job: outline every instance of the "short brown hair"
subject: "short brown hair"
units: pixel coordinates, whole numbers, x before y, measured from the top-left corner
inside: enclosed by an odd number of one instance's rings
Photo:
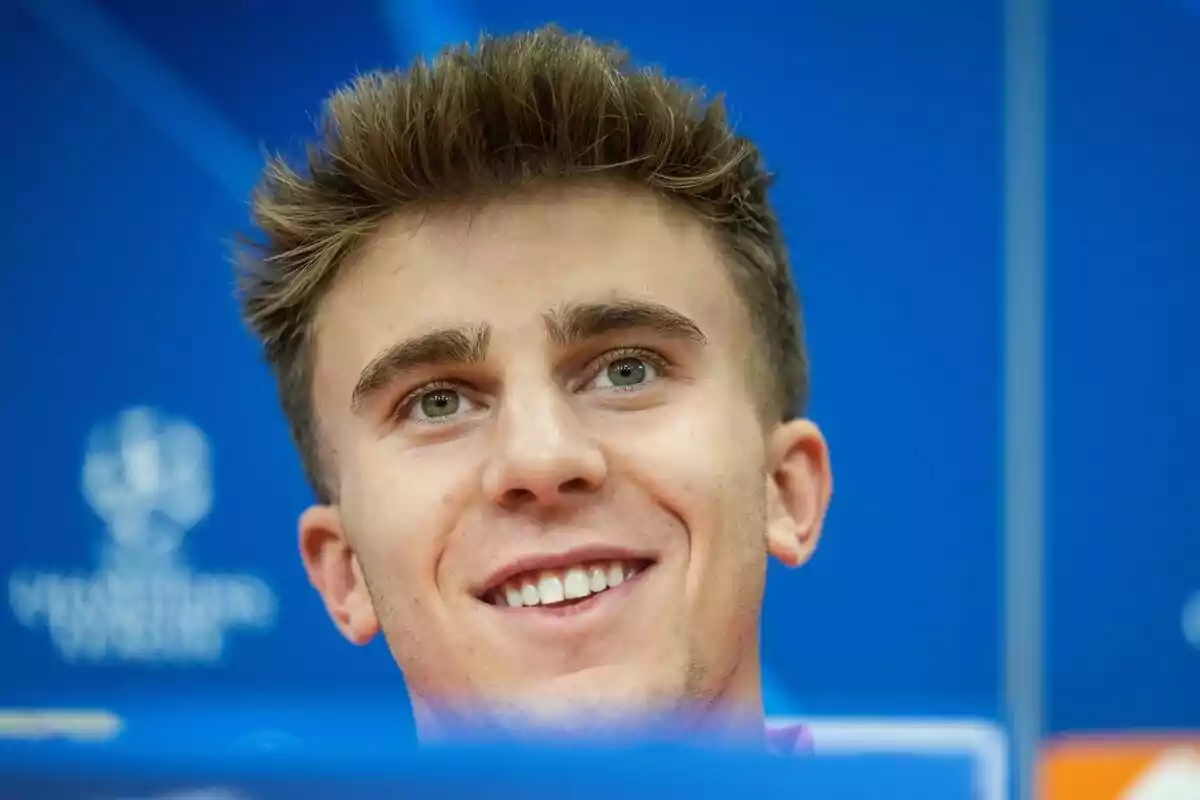
[[[293,170],[279,155],[269,161],[253,199],[253,218],[266,240],[242,240],[240,280],[244,317],[260,338],[277,381],[281,402],[309,481],[323,503],[336,494],[323,472],[319,429],[312,403],[313,351],[311,333],[315,310],[340,268],[386,219],[398,212],[470,200],[536,182],[582,181],[599,177],[641,187],[705,219],[729,257],[732,276],[763,346],[763,410],[777,421],[802,413],[808,391],[800,312],[778,224],[766,196],[769,179],[755,147],[730,129],[720,98],[708,103],[702,94],[651,70],[632,68],[624,52],[550,27],[506,38],[483,37],[473,50],[466,45],[446,51],[430,64],[418,59],[408,71],[362,75],[328,99],[323,120],[323,140],[308,145],[306,171]]]

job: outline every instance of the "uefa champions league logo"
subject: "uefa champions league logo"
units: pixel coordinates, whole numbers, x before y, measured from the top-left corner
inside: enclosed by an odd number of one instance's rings
[[[65,660],[75,662],[214,663],[222,657],[227,631],[236,628],[266,629],[274,621],[276,598],[265,582],[253,575],[194,573],[186,565],[182,552],[183,538],[207,516],[213,503],[210,446],[203,432],[189,422],[141,406],[127,410],[111,422],[96,427],[88,439],[82,470],[82,495],[107,528],[100,570],[92,574],[62,574],[38,570],[15,573],[9,581],[10,601],[17,620],[27,628],[45,627]]]
[[[98,426],[91,435],[83,469],[82,493],[98,516],[106,522],[111,540],[110,556],[119,562],[168,561],[178,548],[185,534],[208,514],[211,506],[210,456],[208,442],[200,430],[185,421],[165,419],[145,407],[127,410],[111,425]]]

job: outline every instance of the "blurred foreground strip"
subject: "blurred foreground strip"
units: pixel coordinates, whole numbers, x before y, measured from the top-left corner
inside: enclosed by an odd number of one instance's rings
[[[122,720],[113,713],[101,710],[79,709],[0,709],[0,738],[29,740],[57,738],[92,740],[108,740],[118,735],[123,727]]]

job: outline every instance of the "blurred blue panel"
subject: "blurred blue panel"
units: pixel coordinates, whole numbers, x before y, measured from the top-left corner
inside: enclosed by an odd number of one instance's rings
[[[226,190],[236,205],[249,194],[260,168],[259,153],[243,139],[242,134],[208,106],[206,98],[159,63],[154,53],[107,15],[84,0],[40,0],[26,6],[75,58],[109,84],[125,105],[134,110],[148,123]]]
[[[238,0],[207,0],[202,4],[153,3],[146,0],[100,0],[95,4],[147,47],[178,76],[203,95],[252,141],[273,150],[294,148],[302,136],[307,136],[324,97],[357,73],[383,67],[391,67],[411,57],[411,53],[397,53],[378,0],[347,0],[334,5],[316,0],[245,2]]]
[[[0,352],[9,380],[0,396],[0,428],[10,449],[23,455],[5,465],[3,490],[13,506],[1,566],[4,604],[0,622],[0,652],[21,654],[0,664],[0,703],[24,702],[42,692],[57,698],[73,692],[103,696],[129,689],[199,690],[206,686],[320,686],[321,677],[350,669],[399,694],[403,684],[380,647],[363,652],[343,645],[303,577],[295,551],[295,514],[308,497],[271,385],[252,340],[239,323],[227,250],[233,231],[245,224],[245,209],[170,142],[97,71],[31,18],[26,18],[10,53],[21,75],[36,77],[14,83],[7,100],[16,117],[42,120],[36,132],[3,128],[4,146],[22,152],[12,171],[22,190],[16,209],[14,257],[0,272],[0,292],[14,301],[0,320]],[[212,448],[213,507],[184,540],[182,559],[200,574],[255,574],[265,579],[279,598],[274,636],[233,634],[216,663],[179,665],[168,659],[151,662],[70,663],[56,650],[47,631],[25,629],[14,616],[13,584],[24,576],[46,574],[92,579],[109,534],[80,492],[89,431],[129,407],[145,403],[182,417],[203,430]]]
[[[394,47],[399,59],[404,62],[418,55],[430,60],[447,47],[465,42],[473,42],[479,34],[479,29],[457,7],[462,4],[453,0],[378,0],[381,15],[391,30]]]
[[[8,798],[47,800],[79,796],[81,791],[98,800],[163,797],[189,791],[208,800],[340,800],[347,797],[374,798],[528,797],[532,794],[581,798],[637,797],[737,797],[749,792],[758,798],[829,797],[850,798],[911,798],[915,800],[967,800],[974,797],[970,763],[966,758],[882,756],[787,758],[683,753],[658,749],[612,751],[493,751],[482,749],[408,753],[396,759],[386,771],[358,775],[265,758],[258,763],[188,768],[176,762],[154,765],[150,775],[134,776],[115,768],[77,770],[74,775],[31,769],[0,774]]]
[[[1088,2],[1061,0],[1055,4],[1050,96],[1050,427],[1048,591],[1048,722],[1053,731],[1137,728],[1200,728],[1200,637],[1190,646],[1183,625],[1184,604],[1200,587],[1200,412],[1200,361],[1195,354],[1200,335],[1200,71],[1200,18],[1175,2]]]

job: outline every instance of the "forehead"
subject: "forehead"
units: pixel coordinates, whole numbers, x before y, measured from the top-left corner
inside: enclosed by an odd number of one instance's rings
[[[739,338],[748,328],[723,259],[707,227],[693,215],[645,192],[603,187],[572,187],[513,195],[482,207],[397,216],[388,222],[339,277],[322,304],[316,323],[318,384],[345,385],[381,349],[397,341],[447,326],[488,325],[496,343],[541,329],[544,314],[567,303],[603,301],[614,297],[642,299],[665,305],[694,320],[711,340]]]

